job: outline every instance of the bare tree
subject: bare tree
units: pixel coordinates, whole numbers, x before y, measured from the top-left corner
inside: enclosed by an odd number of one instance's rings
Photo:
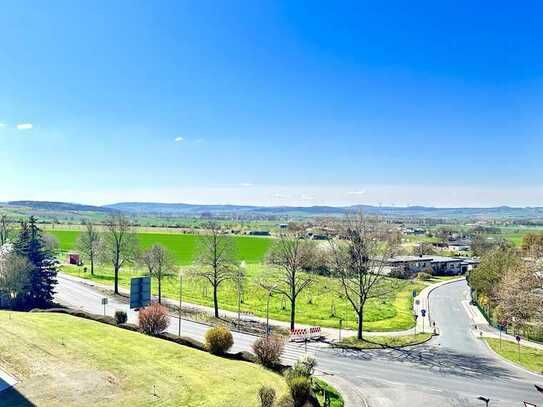
[[[114,269],[114,291],[117,295],[119,292],[118,288],[119,272],[124,265],[133,263],[137,257],[138,243],[130,221],[121,213],[114,213],[106,220],[105,225],[104,247],[103,254],[105,260],[111,263]]]
[[[142,254],[140,261],[147,269],[150,276],[156,278],[158,283],[158,303],[161,304],[162,294],[162,284],[163,278],[167,278],[175,275],[176,266],[174,257],[165,247],[159,244],[154,244]]]
[[[282,234],[278,240],[271,247],[267,255],[267,263],[272,266],[280,270],[280,272],[261,284],[266,288],[274,287],[274,291],[284,295],[290,302],[290,325],[291,329],[295,329],[296,309],[296,304],[299,294],[312,283],[314,278],[312,274],[304,272],[304,268],[310,264],[314,253],[314,245],[310,242],[297,235],[292,235]]]
[[[347,216],[342,235],[345,240],[341,241],[336,240],[330,241],[332,253],[332,268],[339,281],[341,291],[351,305],[357,316],[357,336],[359,340],[363,339],[363,327],[365,306],[369,300],[383,295],[389,290],[384,283],[385,275],[385,262],[392,254],[393,245],[386,237],[387,233],[384,225],[376,220],[371,220],[360,214],[355,216]]]
[[[85,227],[84,229],[78,238],[76,245],[77,249],[82,253],[85,258],[89,260],[90,266],[90,271],[91,275],[94,275],[94,267],[95,263],[100,256],[101,245],[102,241],[100,235],[98,231],[95,227],[89,220],[83,223]]]
[[[495,309],[499,319],[503,319],[509,321],[513,321],[517,327],[521,327],[530,321],[535,320],[540,311],[541,297],[540,289],[542,285],[542,281],[532,266],[523,262],[518,262],[506,270],[496,289],[496,297],[498,305]]]
[[[30,291],[32,274],[32,268],[28,261],[25,257],[17,255],[13,249],[12,245],[8,243],[0,247],[0,307],[4,305],[16,306],[17,302]]]
[[[3,214],[0,217],[0,246],[1,246],[8,242],[11,228],[7,220],[7,215]]]
[[[199,237],[199,255],[196,268],[191,272],[195,277],[204,279],[210,283],[213,289],[214,311],[215,318],[219,318],[218,293],[218,288],[223,282],[234,278],[238,267],[235,255],[236,251],[235,243],[232,237],[222,234],[220,227],[217,223],[209,223],[206,227],[208,233]]]

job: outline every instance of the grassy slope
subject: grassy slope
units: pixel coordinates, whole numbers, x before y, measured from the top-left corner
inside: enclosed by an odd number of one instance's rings
[[[297,303],[297,323],[338,327],[340,315],[344,320],[344,328],[353,328],[357,325],[355,316],[346,300],[339,297],[333,279],[318,276],[315,283],[301,293]],[[421,290],[424,286],[419,283],[414,284],[403,280],[395,280],[399,287],[382,298],[370,300],[367,305],[364,330],[387,331],[407,329],[413,326],[414,322],[412,311],[412,289]],[[244,288],[242,311],[265,317],[266,303],[266,293],[257,283],[259,274],[266,271],[266,266],[250,263],[246,268],[247,278]],[[212,306],[212,291],[205,282],[185,279],[183,286],[183,301]],[[234,282],[225,282],[219,289],[219,303],[221,308],[237,312],[237,291]],[[290,317],[289,302],[279,295],[273,295],[270,302],[270,318],[279,320],[288,321]],[[163,293],[167,298],[178,299],[179,285],[177,278],[164,281]],[[112,284],[113,274],[109,267],[99,267],[93,280],[107,284]],[[120,272],[120,285],[128,288],[130,278],[144,271],[127,270]],[[88,273],[82,273],[80,268],[73,266],[63,266],[63,271],[85,278],[92,278]],[[154,281],[152,285],[155,295],[157,285]],[[331,314],[335,306],[335,317]]]
[[[521,345],[520,360],[519,362],[519,356],[518,347],[517,343],[504,340],[502,340],[501,350],[500,347],[500,343],[499,339],[489,338],[484,339],[491,348],[497,353],[506,359],[514,363],[537,373],[543,373],[543,350],[539,350]]]
[[[341,347],[364,349],[380,349],[384,347],[397,347],[420,344],[427,341],[432,335],[429,333],[420,333],[416,335],[394,336],[389,337],[383,336],[379,336],[369,337],[364,340],[360,341],[353,337],[345,338],[334,346]]]
[[[141,247],[144,249],[156,243],[161,244],[171,251],[175,255],[177,262],[181,265],[186,265],[191,264],[194,260],[196,255],[198,242],[198,236],[190,234],[157,233],[149,232],[142,232],[137,234]],[[273,240],[269,238],[244,236],[233,236],[236,244],[239,260],[243,260],[250,263],[262,261]],[[59,240],[60,246],[60,250],[65,252],[74,249],[76,245],[76,240],[80,232],[73,230],[47,230],[48,233],[54,236]]]
[[[6,312],[0,312],[0,365],[17,376],[20,381],[16,389],[34,404],[41,406],[75,406],[92,405],[97,407],[106,405],[125,406],[224,406],[228,405],[245,406],[258,406],[257,392],[259,387],[264,384],[274,387],[280,394],[286,390],[281,377],[252,364],[219,358],[206,353],[147,336],[86,320],[59,314],[11,313],[11,320]],[[16,398],[11,399],[15,392],[11,391],[2,395],[9,406],[17,407]],[[153,396],[153,385],[159,398]]]

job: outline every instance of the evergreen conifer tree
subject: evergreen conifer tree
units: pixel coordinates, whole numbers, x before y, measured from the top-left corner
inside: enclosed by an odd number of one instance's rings
[[[24,306],[27,308],[41,308],[46,307],[52,302],[54,294],[54,287],[57,282],[56,278],[59,262],[46,246],[39,228],[36,223],[36,218],[32,215],[27,223],[25,220],[21,224],[21,230],[14,244],[15,252],[19,255],[24,257],[29,261],[31,268],[31,283],[30,288],[24,300]]]

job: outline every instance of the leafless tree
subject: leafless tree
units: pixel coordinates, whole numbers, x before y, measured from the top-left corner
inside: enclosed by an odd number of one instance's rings
[[[174,256],[163,246],[159,244],[154,244],[142,254],[140,261],[147,269],[150,276],[156,278],[158,285],[158,303],[161,304],[162,294],[162,283],[163,279],[175,275],[176,268]]]
[[[237,270],[239,266],[236,260],[236,249],[234,240],[229,236],[222,234],[220,227],[217,223],[213,223],[206,224],[207,233],[200,236],[199,244],[197,265],[192,272],[193,276],[203,279],[210,283],[213,289],[214,311],[215,318],[219,318],[218,291],[219,287],[223,282],[234,278]]]
[[[138,243],[132,226],[127,217],[120,213],[114,213],[106,220],[105,225],[104,246],[103,255],[105,260],[111,263],[114,269],[114,291],[117,295],[119,292],[118,287],[119,273],[122,267],[128,264],[132,264],[137,258]]]
[[[8,241],[11,229],[7,219],[7,215],[3,214],[0,217],[0,246],[4,245]]]
[[[91,275],[94,275],[94,267],[95,263],[100,256],[100,251],[102,247],[102,240],[100,235],[97,229],[89,220],[84,223],[84,229],[78,238],[76,245],[77,249],[82,253],[85,258],[89,260],[90,266],[90,271]]]
[[[520,262],[507,269],[501,280],[496,288],[496,295],[497,303],[496,312],[498,319],[513,322],[518,327],[522,327],[527,323],[536,319],[539,313],[541,304],[541,295],[540,290],[542,286],[542,282],[532,265],[524,262]]]
[[[32,268],[27,259],[15,253],[12,246],[9,243],[0,247],[0,307],[7,304],[11,306],[15,305],[19,299],[27,294],[31,286]]]
[[[282,234],[276,242],[271,247],[267,255],[266,261],[270,265],[279,270],[279,272],[260,282],[265,288],[269,288],[273,287],[274,291],[284,295],[290,302],[290,325],[291,329],[295,329],[296,309],[296,304],[299,294],[312,283],[314,279],[311,273],[304,272],[304,268],[311,263],[314,252],[314,245],[309,241],[303,239],[299,236],[295,234]]]
[[[331,240],[331,267],[339,282],[341,292],[351,305],[357,316],[357,339],[363,339],[363,327],[365,306],[369,300],[386,294],[391,288],[384,284],[386,260],[392,255],[394,246],[387,238],[386,227],[376,219],[371,219],[359,214],[347,216],[343,226],[342,236],[345,240]]]

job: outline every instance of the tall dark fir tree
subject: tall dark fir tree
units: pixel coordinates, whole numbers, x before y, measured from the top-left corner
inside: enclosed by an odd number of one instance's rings
[[[36,223],[36,218],[31,216],[29,220],[21,223],[21,230],[14,244],[14,249],[18,254],[27,258],[32,267],[31,276],[31,286],[24,300],[25,306],[29,308],[46,307],[52,302],[54,294],[54,287],[57,283],[56,276],[59,263],[51,251],[47,248],[43,239],[41,231]]]

